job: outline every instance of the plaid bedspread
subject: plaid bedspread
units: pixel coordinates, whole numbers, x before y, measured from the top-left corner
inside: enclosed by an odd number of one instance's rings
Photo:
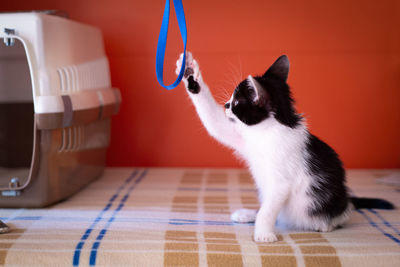
[[[11,266],[196,266],[360,266],[400,266],[400,211],[357,210],[353,213],[349,222],[342,228],[329,233],[303,232],[277,227],[280,241],[272,244],[255,243],[252,239],[254,224],[237,224],[230,221],[230,213],[239,208],[257,208],[258,204],[252,179],[246,171],[238,169],[202,169],[112,168],[106,170],[102,177],[68,200],[45,209],[0,209],[0,219],[11,226],[12,232],[0,235],[0,265]],[[375,183],[376,178],[395,171],[369,170],[349,170],[348,175],[348,185],[357,196],[383,197],[400,206],[400,188]]]

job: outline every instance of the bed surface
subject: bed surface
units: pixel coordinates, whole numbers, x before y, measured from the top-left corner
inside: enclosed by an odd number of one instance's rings
[[[400,211],[357,210],[353,213],[349,222],[342,228],[329,233],[304,232],[277,227],[281,241],[270,244],[259,244],[252,240],[254,224],[235,224],[230,221],[230,213],[239,208],[258,208],[256,192],[250,176],[244,169],[230,169],[108,168],[102,177],[68,200],[44,209],[0,209],[0,218],[13,229],[10,233],[0,235],[0,265],[11,266],[205,266],[375,266],[400,266]],[[400,187],[376,183],[376,179],[391,174],[398,174],[399,170],[348,170],[348,185],[357,196],[382,197],[400,207]]]

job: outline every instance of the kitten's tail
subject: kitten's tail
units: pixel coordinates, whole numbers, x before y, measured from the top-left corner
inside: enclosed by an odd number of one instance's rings
[[[385,199],[370,198],[366,198],[350,197],[350,200],[356,209],[360,209],[364,208],[369,209],[383,209],[390,210],[395,209],[394,205],[388,201],[384,200]]]

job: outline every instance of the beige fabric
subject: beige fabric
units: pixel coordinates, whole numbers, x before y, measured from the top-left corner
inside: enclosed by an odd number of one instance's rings
[[[11,266],[87,266],[91,264],[99,266],[308,266],[400,266],[400,211],[367,211],[354,212],[345,227],[329,233],[303,232],[278,227],[279,241],[272,244],[257,244],[252,239],[254,224],[235,224],[230,221],[230,213],[239,208],[258,208],[257,197],[251,178],[246,171],[238,169],[156,169],[111,168],[98,180],[68,200],[46,209],[0,209],[0,218],[13,228],[11,233],[0,235],[0,265]],[[358,196],[383,197],[400,206],[400,194],[397,188],[375,183],[375,179],[393,171],[374,171],[350,170],[348,174],[348,184]]]

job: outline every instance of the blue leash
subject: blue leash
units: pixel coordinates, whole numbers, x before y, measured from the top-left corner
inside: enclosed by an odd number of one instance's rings
[[[173,0],[174,5],[180,31],[184,45],[184,49],[183,60],[180,72],[177,78],[173,84],[169,85],[165,85],[163,79],[163,72],[165,52],[168,32],[169,17],[170,9],[170,0],[166,0],[162,23],[158,41],[156,57],[156,71],[157,79],[160,85],[169,90],[175,88],[179,84],[183,77],[185,69],[186,57],[187,31],[185,17],[182,2],[181,0]]]

